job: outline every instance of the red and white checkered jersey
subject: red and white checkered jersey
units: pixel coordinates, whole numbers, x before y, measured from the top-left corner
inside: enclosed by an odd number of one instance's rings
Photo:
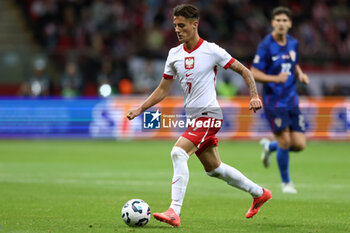
[[[184,105],[187,116],[195,117],[200,113],[206,111],[209,109],[218,109],[221,113],[215,113],[213,117],[220,118],[216,115],[218,114],[222,117],[221,111],[217,100],[215,87],[217,70],[218,66],[228,69],[235,60],[229,53],[214,43],[210,43],[202,39],[200,39],[196,46],[191,51],[187,50],[184,44],[175,47],[170,50],[166,61],[163,78],[168,79],[178,79],[184,94]]]

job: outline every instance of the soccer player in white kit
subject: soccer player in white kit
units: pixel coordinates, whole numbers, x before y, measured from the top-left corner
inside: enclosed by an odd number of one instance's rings
[[[172,182],[171,204],[168,210],[162,213],[154,213],[153,215],[157,220],[165,222],[177,228],[180,224],[180,213],[189,178],[189,171],[187,161],[192,154],[196,153],[206,172],[210,176],[224,180],[230,185],[250,193],[253,198],[253,204],[246,214],[246,218],[251,218],[257,213],[262,205],[272,197],[271,192],[254,183],[237,170],[221,161],[219,155],[216,133],[220,130],[222,121],[222,113],[216,97],[215,84],[218,65],[226,69],[230,68],[242,76],[249,88],[251,100],[249,108],[255,112],[262,107],[256,88],[254,79],[250,71],[218,45],[203,40],[198,34],[199,10],[192,4],[182,4],[174,7],[173,20],[174,26],[178,39],[182,44],[170,50],[168,55],[162,80],[159,85],[140,107],[127,113],[127,117],[130,121],[149,108],[163,100],[168,95],[175,78],[179,81],[184,93],[184,104],[186,115],[195,120],[196,124],[189,126],[175,144],[171,152],[174,171]],[[198,121],[202,123],[209,120],[215,122],[206,127],[196,127]]]

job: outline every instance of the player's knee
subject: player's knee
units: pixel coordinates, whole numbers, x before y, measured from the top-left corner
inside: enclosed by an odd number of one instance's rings
[[[280,138],[278,141],[278,146],[284,149],[289,149],[291,146],[291,141],[289,137],[282,137],[284,138]]]
[[[171,152],[171,157],[173,161],[180,160],[185,160],[187,161],[189,157],[185,150],[182,149],[182,148],[174,146]]]
[[[296,142],[298,143],[293,143],[293,145],[291,145],[292,150],[298,152],[304,150],[306,146],[306,142]]]

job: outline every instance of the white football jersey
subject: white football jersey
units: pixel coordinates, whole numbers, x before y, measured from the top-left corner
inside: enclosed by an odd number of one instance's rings
[[[218,66],[228,69],[235,60],[232,56],[223,49],[214,43],[210,43],[202,39],[201,38],[192,51],[186,49],[184,43],[170,50],[166,61],[163,78],[168,79],[178,79],[184,94],[184,105],[187,116],[195,118],[202,114],[208,116],[222,119],[222,113],[216,97],[216,90],[215,90],[217,70]]]

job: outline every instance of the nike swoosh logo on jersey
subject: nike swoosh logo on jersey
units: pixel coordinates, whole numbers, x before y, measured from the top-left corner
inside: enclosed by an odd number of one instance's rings
[[[188,77],[192,75],[193,73],[189,74],[185,74],[186,77]]]
[[[197,136],[197,135],[190,132],[188,134],[193,136]]]

